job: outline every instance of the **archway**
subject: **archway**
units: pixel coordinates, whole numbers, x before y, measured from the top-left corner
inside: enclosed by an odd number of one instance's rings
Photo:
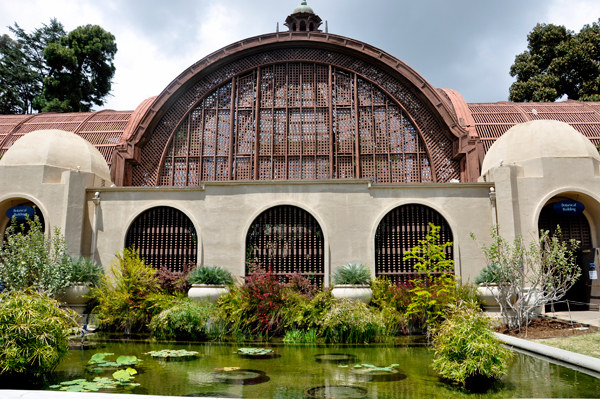
[[[538,221],[538,230],[548,230],[552,236],[560,225],[561,235],[561,241],[567,241],[574,239],[580,242],[579,247],[575,255],[577,264],[581,269],[582,275],[566,294],[562,302],[548,305],[546,307],[546,311],[552,311],[552,307],[556,311],[579,310],[589,310],[589,305],[591,298],[592,281],[589,274],[589,264],[594,262],[594,252],[592,246],[591,232],[590,225],[585,215],[581,213],[571,215],[567,214],[562,214],[555,210],[554,205],[561,200],[568,199],[556,197],[546,204],[540,213]],[[567,307],[566,300],[570,301]]]
[[[317,220],[307,211],[298,207],[289,205],[280,205],[268,209],[261,213],[252,223],[247,233],[246,244],[246,260],[272,269],[281,279],[295,272],[307,278],[314,284],[322,286],[325,273],[324,267],[325,263],[324,234]]]
[[[195,263],[197,259],[197,233],[192,221],[180,210],[166,206],[150,208],[138,216],[133,222],[127,231],[125,246],[139,250],[141,257],[149,264],[156,268],[165,267],[171,271],[181,271],[186,264]]]
[[[375,270],[376,276],[384,276],[396,283],[405,282],[419,275],[414,267],[416,260],[403,261],[404,253],[419,244],[419,240],[424,240],[429,230],[429,222],[440,227],[440,239],[441,243],[453,241],[453,235],[450,226],[442,215],[435,210],[427,206],[419,204],[406,204],[398,207],[390,211],[379,223],[375,236]],[[446,248],[448,259],[453,259],[453,246]]]
[[[44,216],[39,207],[35,203],[28,199],[24,198],[12,198],[5,201],[0,204],[0,232],[2,235],[3,239],[6,239],[6,229],[10,226],[11,220],[9,213],[17,215],[17,224],[18,226],[16,232],[20,232],[26,234],[30,229],[29,225],[26,222],[26,214],[31,218],[37,217],[40,223],[42,231],[45,231],[45,221]]]

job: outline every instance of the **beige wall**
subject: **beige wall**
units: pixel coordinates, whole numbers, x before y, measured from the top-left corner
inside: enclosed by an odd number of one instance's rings
[[[583,203],[587,209],[583,212],[590,224],[592,239],[592,245],[596,247],[600,246],[598,241],[600,224],[600,179],[599,175],[600,165],[596,159],[579,157],[580,158],[540,158],[512,164],[494,167],[486,174],[486,179],[494,183],[498,200],[498,221],[501,235],[510,240],[520,234],[528,241],[536,238],[538,234],[538,221],[540,213],[543,207],[556,197],[573,199]]]
[[[456,272],[471,280],[484,265],[482,254],[470,237],[471,231],[484,240],[488,237],[492,221],[489,193],[490,183],[465,184],[370,185],[365,179],[352,181],[282,182],[211,182],[200,188],[117,188],[87,189],[87,209],[84,235],[91,238],[94,206],[91,200],[95,192],[99,192],[101,198],[98,223],[97,260],[107,267],[115,253],[123,248],[127,231],[134,219],[147,209],[157,206],[171,206],[184,212],[193,221],[199,235],[199,264],[221,265],[237,275],[243,275],[244,269],[246,234],[251,223],[261,212],[273,206],[286,204],[298,206],[310,212],[320,224],[325,236],[325,265],[327,274],[346,263],[365,263],[375,271],[374,238],[379,221],[392,209],[403,204],[418,203],[432,207],[445,217],[454,233]],[[85,238],[84,245],[86,255],[90,253],[90,238]]]

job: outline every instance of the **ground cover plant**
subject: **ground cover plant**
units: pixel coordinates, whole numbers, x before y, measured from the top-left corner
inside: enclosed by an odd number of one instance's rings
[[[62,310],[57,301],[34,291],[26,292],[13,291],[0,293],[0,374],[8,374],[15,373],[39,375],[54,369],[58,364],[69,352],[68,337],[77,325],[75,312]]]

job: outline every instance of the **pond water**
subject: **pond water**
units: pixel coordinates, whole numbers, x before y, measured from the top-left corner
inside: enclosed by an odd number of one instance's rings
[[[420,337],[405,337],[393,346],[315,346],[268,344],[191,343],[183,344],[120,340],[103,343],[102,347],[89,350],[74,350],[45,381],[36,383],[35,389],[49,389],[50,385],[79,378],[110,377],[116,369],[109,369],[101,374],[92,374],[86,371],[88,361],[94,353],[113,352],[112,361],[119,355],[134,355],[144,360],[133,367],[138,371],[134,381],[140,386],[134,387],[99,390],[105,392],[207,397],[300,399],[314,397],[362,397],[375,399],[422,398],[461,398],[562,397],[600,397],[600,380],[586,374],[517,352],[511,361],[508,376],[501,381],[496,382],[483,393],[468,392],[441,382],[430,367],[431,353]],[[197,358],[185,361],[157,360],[144,353],[164,349],[183,349],[200,352]],[[381,367],[399,364],[393,376],[375,377],[359,373],[354,364],[369,364]],[[257,359],[236,354],[237,349],[245,347],[265,347],[273,349],[277,355]],[[224,372],[214,369],[237,366],[241,369],[223,377]],[[19,389],[13,385],[4,383],[3,389]],[[246,385],[231,383],[245,381]]]

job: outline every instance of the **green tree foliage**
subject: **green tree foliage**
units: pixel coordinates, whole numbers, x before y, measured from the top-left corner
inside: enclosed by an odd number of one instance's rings
[[[50,43],[44,50],[44,57],[50,69],[49,75],[44,79],[44,88],[41,96],[37,97],[33,106],[43,112],[86,112],[91,110],[94,104],[100,106],[104,104],[104,98],[109,94],[115,70],[113,62],[117,49],[114,36],[97,25],[85,25],[77,28],[61,38],[58,43]]]
[[[50,371],[55,368],[62,359],[69,354],[68,336],[72,333],[72,328],[77,326],[74,312],[61,310],[58,302],[48,297],[33,293],[17,292],[5,292],[0,295],[0,349],[0,374],[21,373],[38,375]]]
[[[117,49],[114,36],[97,25],[88,25],[79,27],[67,34],[62,24],[55,19],[51,19],[49,24],[27,33],[17,24],[9,28],[15,37],[13,39],[7,34],[0,36],[0,114],[24,114],[31,113],[35,110],[42,112],[77,112],[91,111],[93,105],[102,106],[106,97],[110,92],[115,69],[113,62]]]
[[[551,24],[539,24],[528,34],[528,50],[516,56],[515,61],[510,70],[510,75],[518,79],[511,87],[509,99],[513,101],[554,101],[567,94],[569,99],[587,101],[600,101],[600,20],[590,25],[585,25],[577,35],[563,26],[558,26]]]
[[[50,44],[58,42],[60,38],[66,35],[63,25],[55,19],[51,19],[49,25],[43,24],[42,28],[35,29],[31,33],[27,33],[15,23],[14,27],[8,27],[15,37],[11,38],[7,33],[0,37],[0,114],[29,114],[33,112],[33,104],[35,97],[41,95],[44,77],[48,76],[49,70],[43,55],[44,48]]]

